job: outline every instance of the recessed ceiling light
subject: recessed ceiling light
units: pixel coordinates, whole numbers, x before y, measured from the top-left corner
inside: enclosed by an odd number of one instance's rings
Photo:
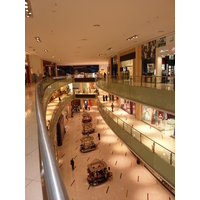
[[[38,43],[41,42],[40,38],[39,37],[35,37],[35,38]]]
[[[86,41],[88,39],[82,39],[82,41]]]
[[[27,2],[25,0],[25,5],[27,5]]]
[[[100,25],[99,24],[95,24],[95,25],[92,26],[94,27],[100,27]]]
[[[43,51],[48,52],[48,50],[46,49]]]
[[[111,47],[106,50],[112,50],[112,47]]]
[[[126,39],[129,41],[132,40],[139,37],[137,36],[139,35],[134,35]]]
[[[102,54],[99,54],[99,56],[102,56]]]

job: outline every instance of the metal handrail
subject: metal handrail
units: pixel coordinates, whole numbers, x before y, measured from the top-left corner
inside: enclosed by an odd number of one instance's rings
[[[48,134],[44,117],[42,110],[41,101],[40,103],[41,96],[38,95],[40,94],[44,94],[43,87],[42,89],[42,84],[44,80],[42,80],[37,84],[36,89],[35,98],[36,110],[36,114],[38,129],[38,136],[40,149],[42,166],[43,168],[44,177],[46,185],[45,189],[46,189],[47,196],[48,200],[61,200],[59,199],[65,200],[69,200],[69,198],[59,170],[58,166],[52,147]]]
[[[153,142],[154,146],[155,144],[161,147],[170,153],[171,158],[170,159],[170,163],[172,166],[172,158],[173,154],[175,157],[175,153],[163,146],[150,138],[139,131],[132,127],[121,119],[115,115],[107,108],[101,103],[99,99],[98,98],[98,103],[102,109],[103,107],[105,111],[105,112],[109,114],[108,115],[109,117],[111,112],[112,116],[111,118],[113,119],[113,115],[114,116],[118,119],[120,119],[123,123],[123,128],[122,126],[123,130],[125,130],[130,136],[131,134],[124,129],[124,124],[132,130],[132,129],[136,131],[140,134],[140,138],[139,142],[141,142],[142,144],[141,137],[142,136],[148,138],[149,140]],[[156,153],[155,150],[156,149],[152,149],[154,153]],[[118,121],[117,119],[117,122],[114,123],[117,123],[119,126]],[[146,146],[144,143],[143,144]]]

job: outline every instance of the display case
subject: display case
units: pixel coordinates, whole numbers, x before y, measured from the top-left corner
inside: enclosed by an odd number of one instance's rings
[[[91,163],[87,165],[87,172],[88,174],[87,179],[88,183],[92,186],[98,185],[105,182],[105,181],[110,180],[112,179],[113,175],[112,171],[111,173],[109,166],[108,168],[106,162],[102,161],[104,160],[94,159]]]
[[[86,122],[88,123],[84,123],[82,124],[83,128],[82,134],[84,135],[94,133],[95,129],[92,127],[92,123],[88,122],[90,123]]]
[[[86,112],[84,112],[82,120],[83,123],[87,123],[92,121],[92,116],[90,116],[90,114]]]
[[[97,145],[95,144],[93,140],[94,138],[90,136],[86,136],[81,139],[79,140],[81,140],[80,151],[83,153],[95,150]]]

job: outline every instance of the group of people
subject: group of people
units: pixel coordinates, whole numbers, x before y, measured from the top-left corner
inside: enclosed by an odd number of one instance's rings
[[[103,94],[103,101],[107,101],[108,96],[106,95],[105,97]]]

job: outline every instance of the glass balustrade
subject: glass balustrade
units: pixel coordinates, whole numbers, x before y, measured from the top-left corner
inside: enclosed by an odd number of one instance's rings
[[[124,78],[116,76],[109,76],[106,78],[102,78],[103,81],[107,83],[114,83],[128,85],[132,86],[136,86],[152,88],[166,90],[171,90],[175,91],[175,76],[154,76],[156,75],[148,76],[143,75],[141,76],[135,76],[133,77],[131,76],[127,78]]]
[[[98,99],[99,107],[101,109],[116,123],[124,130],[133,137],[139,141],[147,147],[153,152],[157,154],[164,160],[174,166],[175,166],[175,154],[169,150],[151,139],[138,131],[125,122],[121,119],[115,115],[104,106]]]
[[[40,110],[44,112],[46,110],[49,99],[51,95],[55,90],[68,83],[73,83],[73,78],[64,76],[64,77],[47,78],[39,82],[36,89],[36,101],[37,119],[39,126],[39,140],[41,144],[41,150],[43,157],[47,163],[52,163],[50,162],[56,163],[55,157],[54,157],[51,145],[47,138],[48,134],[46,130],[45,120],[45,113],[43,113],[44,119],[42,119],[42,115],[40,112]],[[153,152],[159,155],[163,159],[175,167],[175,154],[159,144],[144,135],[132,127],[124,121],[115,115],[98,101],[101,112],[104,111],[103,115],[107,114],[111,119],[130,135],[142,143],[146,146]],[[95,79],[102,85],[109,83],[109,82],[133,86],[147,87],[152,88],[170,90],[175,90],[175,77],[151,77],[144,76],[140,77],[131,77],[128,79],[122,79],[115,77],[108,77],[104,79]],[[60,175],[56,176],[56,181],[49,180],[52,178],[52,174],[57,173],[59,170],[57,166],[51,170],[51,173],[48,172],[48,164],[43,167],[45,177],[50,177],[45,181],[53,183],[49,186],[48,191],[54,190],[58,184],[63,185]],[[68,199],[66,191],[62,189],[58,191],[56,199],[62,198]],[[56,114],[59,108],[57,108],[52,115],[52,119],[56,118]],[[61,103],[67,98],[74,98],[72,93],[71,96],[62,98]],[[46,156],[47,154],[51,155],[50,160],[46,160]]]

